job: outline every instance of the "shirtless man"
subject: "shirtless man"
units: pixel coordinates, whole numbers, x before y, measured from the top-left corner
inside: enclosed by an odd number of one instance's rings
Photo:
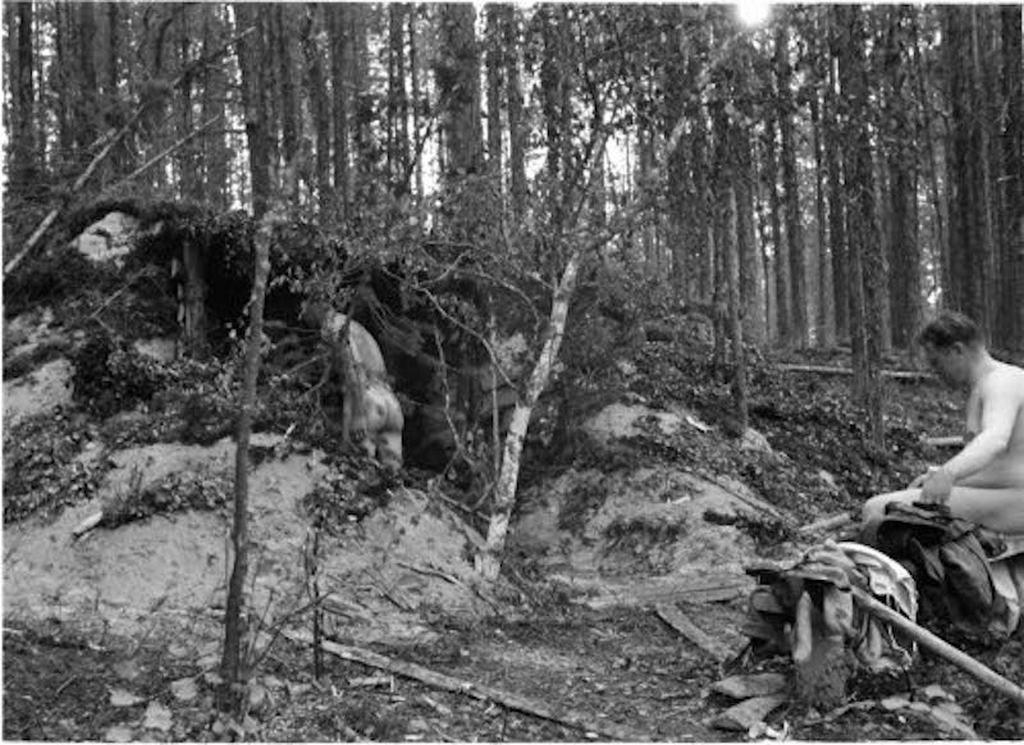
[[[889,502],[946,503],[953,515],[1004,533],[1024,533],[1024,369],[995,360],[988,354],[980,329],[972,320],[959,313],[942,312],[923,329],[918,339],[932,368],[946,384],[968,390],[965,445],[960,452],[941,465],[932,467],[912,482],[906,490],[876,496],[868,500],[863,507],[863,536],[872,541]]]

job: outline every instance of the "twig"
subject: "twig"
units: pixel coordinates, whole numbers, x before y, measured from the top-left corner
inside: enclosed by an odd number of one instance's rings
[[[402,566],[420,574],[437,577],[442,579],[454,585],[464,584],[452,575],[430,567],[422,567],[403,561],[396,561],[397,565]]]
[[[72,683],[78,679],[78,675],[73,675],[55,690],[55,696],[59,696]]]
[[[153,157],[130,174],[120,179],[106,190],[108,193],[133,180],[164,158],[182,147],[201,133],[224,118],[222,114],[209,120]]]
[[[584,732],[591,732],[612,739],[637,742],[650,740],[647,734],[608,722],[595,721],[576,712],[559,710],[550,705],[492,687],[449,676],[418,665],[391,658],[360,648],[323,640],[321,647],[328,652],[343,659],[378,668],[440,689],[463,694],[479,700],[492,701],[509,709],[518,711]],[[297,643],[310,644],[311,640],[307,634],[289,633],[288,638]]]

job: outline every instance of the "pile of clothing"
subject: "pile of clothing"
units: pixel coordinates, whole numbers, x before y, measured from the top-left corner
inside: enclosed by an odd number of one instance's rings
[[[915,578],[921,599],[922,616],[925,620],[940,619],[968,632],[1000,638],[1008,636],[1018,627],[1021,615],[1021,599],[1024,594],[1024,555],[1018,556],[1015,541],[971,522],[951,516],[945,505],[897,504],[888,505],[884,521],[878,526],[876,544],[877,548],[906,567]]]
[[[790,655],[794,661],[797,694],[804,700],[820,706],[839,705],[845,697],[845,685],[852,671],[861,667],[874,672],[906,670],[915,656],[915,643],[859,607],[852,588],[858,588],[912,621],[939,619],[971,632],[1003,638],[1019,627],[1024,589],[1024,540],[1020,547],[970,522],[952,517],[944,506],[892,504],[878,530],[874,547],[854,542],[827,542],[810,550],[793,566],[759,565],[745,570],[759,581],[751,596],[744,629],[755,657]]]

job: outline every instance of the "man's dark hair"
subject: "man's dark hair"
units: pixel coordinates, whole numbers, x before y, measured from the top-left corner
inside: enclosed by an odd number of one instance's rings
[[[983,334],[979,326],[969,317],[961,313],[953,311],[942,311],[925,326],[918,335],[918,343],[944,349],[952,347],[955,343],[962,343],[968,346],[974,346],[984,342]]]

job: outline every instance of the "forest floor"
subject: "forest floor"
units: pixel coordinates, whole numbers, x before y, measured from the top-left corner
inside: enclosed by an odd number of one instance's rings
[[[8,516],[12,503],[5,494],[4,556],[3,731],[4,740],[201,741],[232,738],[271,741],[573,741],[596,740],[744,741],[748,739],[870,740],[1021,739],[1021,710],[947,662],[922,652],[908,676],[854,675],[846,706],[826,713],[788,697],[756,727],[723,728],[721,716],[733,702],[711,687],[729,674],[791,670],[785,658],[754,664],[744,657],[742,628],[751,582],[742,568],[760,560],[791,561],[824,536],[801,536],[749,506],[759,498],[804,524],[857,507],[864,495],[907,482],[931,454],[918,448],[918,437],[959,432],[959,401],[932,383],[889,383],[886,400],[893,427],[887,453],[852,445],[865,424],[850,413],[843,378],[777,373],[764,361],[752,377],[752,420],[772,449],[729,438],[721,411],[722,386],[668,348],[648,344],[633,366],[584,413],[575,446],[548,457],[529,451],[502,582],[486,587],[473,573],[472,554],[484,525],[472,506],[448,495],[436,479],[413,471],[391,480],[357,459],[327,455],[280,432],[259,434],[250,485],[254,555],[251,590],[253,667],[247,720],[226,725],[214,706],[222,637],[228,492],[235,448],[230,438],[190,446],[179,442],[113,443],[112,426],[138,428],[141,415],[96,423],[74,409],[60,359],[4,380],[5,485],[18,465],[48,473],[35,487],[56,492],[57,507]],[[340,650],[355,648],[386,660],[378,667],[327,652],[318,675],[307,637],[311,505],[329,517],[315,560],[325,598],[324,631]],[[1019,636],[1003,643],[950,639],[1013,681],[1024,682],[1024,646]],[[73,538],[74,528],[107,504],[145,495],[155,507]],[[656,605],[666,602],[689,618],[722,653],[695,644],[658,616]],[[945,699],[954,719],[934,717],[935,699]]]

